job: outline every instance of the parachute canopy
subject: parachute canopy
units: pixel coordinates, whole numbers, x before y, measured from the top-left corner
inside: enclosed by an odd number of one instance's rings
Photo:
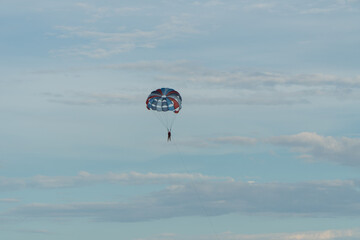
[[[162,88],[152,91],[146,100],[146,105],[147,109],[154,113],[154,114],[167,129],[169,133],[170,132],[175,119],[182,107],[182,99],[179,93],[173,89],[169,88]]]
[[[173,89],[169,88],[161,88],[151,92],[146,101],[146,105],[147,109],[156,111],[160,112],[164,112],[171,111],[178,114],[182,106],[182,99],[179,93]]]

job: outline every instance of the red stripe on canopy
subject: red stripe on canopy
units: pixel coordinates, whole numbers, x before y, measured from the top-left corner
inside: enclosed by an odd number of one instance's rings
[[[168,97],[168,99],[172,101],[174,105],[174,109],[175,109],[174,113],[177,113],[181,110],[179,108],[180,106],[177,100],[171,97]],[[180,110],[176,110],[177,109],[178,109]]]

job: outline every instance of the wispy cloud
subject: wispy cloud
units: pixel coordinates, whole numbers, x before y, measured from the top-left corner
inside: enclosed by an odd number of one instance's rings
[[[255,3],[246,5],[243,9],[247,11],[258,10],[265,10],[270,11],[275,7],[276,3],[274,2],[266,2],[260,1],[256,2],[255,0]]]
[[[360,233],[359,229],[327,229],[329,230],[315,231],[291,232],[270,233],[256,234],[239,234],[231,232],[230,231],[221,233],[209,235],[196,236],[172,235],[171,238],[173,240],[213,240],[221,239],[226,240],[345,240],[355,240],[360,237]],[[159,234],[155,236],[138,239],[136,240],[158,240],[163,239],[160,237],[166,237]]]
[[[257,139],[253,138],[237,136],[230,136],[226,137],[220,137],[211,139],[210,141],[212,141],[216,143],[227,143],[243,145],[251,145],[256,143],[257,141]]]
[[[51,53],[57,55],[73,55],[84,56],[92,58],[103,58],[140,48],[154,48],[163,41],[169,39],[185,37],[186,36],[200,33],[200,31],[183,16],[172,16],[165,22],[144,30],[140,29],[135,29],[129,30],[123,29],[105,32],[105,31],[90,29],[88,27],[80,26],[59,26],[55,27],[57,37],[61,39],[80,39],[86,43],[74,47],[52,50]]]
[[[306,6],[299,10],[301,14],[329,14],[333,12],[357,12],[360,10],[358,5],[359,1],[357,0],[332,0],[330,1],[325,1],[313,2],[305,4],[305,5]]]
[[[19,233],[30,234],[47,234],[45,235],[54,234],[48,230],[42,229],[19,229],[15,231]]]
[[[112,92],[105,92],[91,93],[82,92],[54,93],[48,92],[40,94],[44,97],[46,97],[49,102],[63,104],[72,106],[73,105],[81,105],[85,106],[100,105],[110,105],[133,104],[144,104],[144,92],[139,92],[139,90],[133,90],[132,93]],[[209,97],[200,95],[206,94],[199,90],[198,94],[190,94],[184,95],[187,103],[188,102],[194,105],[211,105],[215,106],[220,105],[261,105],[265,106],[286,105],[309,104],[309,101],[302,97],[298,99],[288,99],[290,94],[280,94],[273,96],[270,94],[251,94],[247,96],[240,96],[228,97],[217,96]]]
[[[105,66],[107,68],[112,69],[153,72],[162,74],[157,79],[165,78],[169,81],[175,81],[195,83],[199,83],[212,84],[216,86],[239,87],[248,89],[257,88],[265,88],[279,86],[291,86],[314,87],[320,86],[353,87],[360,87],[360,76],[348,77],[342,77],[334,75],[318,73],[310,74],[291,74],[272,72],[262,72],[240,71],[236,70],[228,71],[211,69],[189,61],[181,60],[182,61],[168,62],[163,61],[143,62],[145,61],[139,62],[120,64],[116,64]]]
[[[305,0],[300,2],[294,1],[289,1],[287,2],[275,0],[270,1],[258,0],[253,0],[249,1],[228,2],[212,1],[195,1],[193,4],[197,6],[208,7],[222,7],[227,10],[231,9],[235,9],[238,11],[250,12],[257,11],[265,11],[274,14],[278,15],[295,14],[318,14],[316,15],[325,14],[330,14],[334,12],[350,12],[359,11],[358,0],[337,0],[317,1]]]
[[[139,102],[139,99],[143,99],[141,95],[134,94],[116,93],[97,93],[75,92],[65,94],[53,93],[48,92],[41,95],[46,97],[49,102],[58,103],[68,105],[82,105],[86,106],[91,105],[106,105],[127,104],[131,104]]]
[[[1,199],[0,200],[0,204],[1,202],[4,203],[16,203],[20,201],[19,199],[11,198],[3,198]]]
[[[144,11],[144,8],[134,7],[111,7],[106,5],[104,6],[98,6],[83,2],[79,2],[75,4],[75,8],[76,7],[85,12],[91,17],[85,21],[92,23],[96,22],[105,18],[109,18],[117,16],[130,16],[137,13]]]
[[[105,65],[89,68],[78,68],[59,70],[37,71],[32,74],[58,74],[62,72],[75,72],[99,70],[112,70],[126,72],[135,72],[139,74],[147,73],[147,78],[160,84],[183,86],[183,98],[189,103],[199,105],[261,105],[266,106],[308,104],[319,99],[330,99],[338,101],[360,101],[359,93],[360,89],[360,76],[347,77],[325,74],[297,74],[269,72],[254,72],[234,70],[223,71],[219,69],[208,68],[194,62],[184,60],[170,61],[144,61]],[[113,92],[81,92],[53,93],[49,92],[44,95],[52,102],[74,105],[121,104],[137,103],[144,98],[144,88],[134,90]],[[148,86],[144,81],[143,86]]]
[[[207,176],[199,173],[166,173],[168,174],[154,173],[149,172],[145,174],[136,172],[124,173],[109,173],[101,175],[99,174],[92,174],[82,170],[77,176],[46,176],[40,175],[28,178],[14,178],[0,177],[0,191],[12,190],[30,188],[62,188],[77,187],[100,184],[108,183],[126,185],[136,185],[159,184],[172,184],[186,181],[215,180],[219,180],[232,181],[232,178],[224,177]],[[12,199],[1,199],[4,201],[9,201]]]
[[[133,239],[136,240],[173,240],[182,239],[184,240],[189,238],[183,236],[172,233],[159,233],[161,234],[156,234],[149,236]]]
[[[302,132],[297,134],[271,137],[267,138],[254,138],[242,136],[225,136],[213,138],[192,140],[198,144],[195,146],[212,147],[219,145],[229,144],[242,146],[253,145],[255,147],[259,144],[268,144],[288,148],[288,150],[301,154],[297,157],[312,161],[320,161],[331,162],[344,165],[360,167],[360,138],[339,137],[327,136],[323,136],[313,132]],[[186,140],[180,140],[179,144],[191,146],[191,143],[186,145]]]
[[[340,180],[336,181],[305,182],[299,183],[252,183],[228,181],[220,182],[196,182],[170,186],[164,190],[133,199],[127,202],[83,202],[63,204],[52,204],[36,203],[20,206],[1,214],[5,217],[56,218],[87,218],[99,221],[108,221],[131,222],[186,216],[206,215],[202,209],[207,209],[208,215],[215,216],[233,213],[282,216],[315,217],[360,216],[358,204],[360,200],[359,181],[351,180]]]
[[[357,229],[353,229],[335,230],[329,229],[331,230],[319,231],[296,232],[294,233],[280,233],[258,234],[249,235],[239,234],[235,234],[230,232],[221,234],[221,238],[225,240],[341,240],[343,239],[354,240],[360,237],[360,231]]]

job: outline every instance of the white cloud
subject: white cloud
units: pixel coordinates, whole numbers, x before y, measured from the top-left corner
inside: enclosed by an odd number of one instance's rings
[[[124,173],[109,173],[101,175],[99,174],[91,174],[82,170],[77,176],[46,176],[40,175],[28,178],[14,178],[0,177],[0,191],[12,190],[28,188],[61,188],[78,187],[99,184],[109,183],[127,185],[161,184],[165,184],[188,181],[197,181],[201,180],[205,181],[210,180],[219,180],[232,181],[232,179],[228,177],[222,177],[208,176],[197,173],[171,173],[163,174],[150,172],[145,174],[136,172]]]
[[[214,7],[218,7],[218,6],[226,4],[222,1],[216,0],[208,0],[210,1],[206,1],[202,4],[204,4],[204,6]]]
[[[118,44],[116,46],[106,47],[102,46],[104,45],[99,45],[95,43],[91,43],[91,44],[75,47],[65,49],[55,50],[50,51],[51,54],[58,55],[81,56],[92,58],[103,58],[122,53],[130,51],[136,48],[137,47],[141,47],[150,48],[150,45],[136,45],[132,43],[128,43]]]
[[[20,201],[20,200],[13,198],[3,198],[1,199],[0,200],[0,204],[1,202],[6,203],[16,203]]]
[[[312,2],[305,5],[306,7],[299,10],[301,14],[329,14],[333,12],[358,12],[359,10],[357,3],[358,3],[358,0],[333,0],[329,1],[326,1]]]
[[[266,11],[273,14],[279,15],[298,14],[317,14],[346,12],[351,12],[358,11],[358,0],[338,0],[316,1],[307,0],[299,1],[290,1],[266,0],[268,1],[260,0],[249,0],[251,1],[223,2],[214,6],[219,7],[223,7],[226,9],[235,9],[238,11]],[[202,7],[212,6],[208,2],[203,3],[200,1],[196,1],[192,3],[197,6],[204,6]]]
[[[201,83],[212,84],[216,86],[239,87],[248,89],[281,86],[289,87],[291,86],[314,87],[325,86],[348,87],[360,87],[360,76],[348,77],[342,77],[334,75],[318,73],[308,74],[290,74],[271,72],[267,72],[231,71],[224,71],[207,68],[193,62],[183,60],[181,61],[168,62],[162,61],[145,62],[145,61],[106,66],[106,68],[124,70],[131,70],[153,72],[158,72],[163,75],[158,77],[159,79],[164,78],[171,81],[178,81],[194,83]]]
[[[339,181],[329,181],[294,183],[252,183],[229,181],[195,182],[169,187],[161,191],[151,193],[145,196],[135,198],[126,202],[82,202],[62,204],[52,204],[36,203],[19,206],[2,214],[5,217],[56,218],[87,218],[99,221],[109,221],[130,222],[188,216],[217,216],[231,213],[282,216],[313,217],[326,217],[347,216],[360,217],[360,210],[359,206],[360,196],[358,189],[360,185],[359,181],[351,180]]]
[[[303,132],[298,134],[288,136],[284,136],[274,137],[267,140],[266,141],[271,144],[282,146],[290,147],[293,151],[301,153],[304,157],[309,158],[316,160],[330,161],[345,165],[358,166],[360,165],[360,138],[351,138],[345,137],[337,138],[330,136],[321,136],[316,133],[308,132]]]
[[[75,72],[101,70],[112,70],[133,72],[139,75],[146,73],[146,79],[159,84],[182,86],[182,94],[187,103],[201,105],[261,105],[265,106],[309,104],[320,99],[330,99],[340,101],[359,100],[360,76],[348,77],[342,77],[334,75],[320,74],[292,74],[265,72],[253,72],[232,70],[224,71],[207,68],[191,61],[182,60],[167,62],[169,61],[144,61],[105,65],[89,68],[72,68],[60,70],[36,71],[31,74],[60,74],[66,72]],[[142,88],[129,91],[122,90],[115,92],[88,92],[46,93],[49,101],[71,105],[122,104],[136,103],[144,97],[144,89],[150,81],[141,83]],[[85,50],[84,54],[107,55],[107,50],[96,49],[91,53]],[[110,51],[117,51],[116,47]]]
[[[142,8],[134,7],[119,7],[101,6],[97,6],[82,2],[79,2],[75,4],[75,6],[84,11],[89,15],[90,15],[90,18],[85,21],[92,23],[96,22],[102,19],[107,18],[118,16],[128,16],[143,11],[143,9]]]
[[[133,94],[113,93],[94,93],[76,92],[65,94],[45,93],[41,94],[48,98],[49,102],[59,103],[69,105],[104,105],[125,104],[130,104],[134,103],[139,102],[139,99],[143,99],[142,95]]]
[[[147,72],[158,72],[166,74],[170,73],[175,75],[179,74],[184,75],[196,75],[203,74],[204,72],[209,70],[193,62],[185,60],[179,60],[170,62],[166,61],[157,60],[155,61],[145,61],[133,62],[118,64],[107,65],[103,68],[118,70],[142,71]]]
[[[221,144],[231,144],[235,145],[244,146],[255,145],[259,139],[240,136],[224,136],[222,137],[217,137],[204,139],[202,138],[194,139],[194,137],[186,139],[177,139],[176,141],[178,145],[180,145],[192,148],[212,148],[216,147]]]
[[[77,38],[82,40],[86,43],[72,47],[49,51],[53,54],[58,55],[85,56],[92,58],[104,58],[133,50],[137,48],[154,48],[163,41],[168,39],[181,38],[186,36],[200,33],[191,21],[188,20],[188,15],[182,16],[172,16],[165,22],[151,27],[145,30],[137,29],[128,30],[124,29],[118,29],[106,32],[105,31],[95,30],[92,28],[80,26],[56,26],[55,29],[59,32],[51,35],[54,35],[61,39]]]
[[[360,233],[359,229],[327,229],[329,230],[317,231],[291,232],[277,233],[250,234],[239,234],[231,232],[230,231],[221,233],[209,235],[194,236],[174,235],[169,235],[169,238],[160,234],[155,236],[142,238],[137,240],[160,240],[164,238],[174,240],[220,240],[218,239],[227,240],[345,240],[356,240],[360,237]]]
[[[42,229],[19,229],[15,231],[18,232],[28,234],[51,234],[53,233],[48,230]]]
[[[244,9],[248,11],[251,10],[265,10],[269,11],[273,9],[274,8],[276,4],[274,2],[268,3],[270,2],[264,3],[266,2],[257,2],[259,3],[250,4],[244,7]]]
[[[220,137],[212,139],[210,140],[216,143],[229,143],[233,144],[248,145],[252,145],[256,143],[258,141],[254,138],[245,137],[237,136],[230,136],[226,137]]]
[[[335,230],[329,229],[331,230],[319,231],[296,232],[294,233],[279,233],[259,234],[245,235],[243,234],[225,233],[221,235],[221,239],[228,240],[335,240],[350,239],[348,240],[354,239],[358,239],[360,236],[360,231],[357,229],[353,229]]]
[[[289,149],[294,152],[300,153],[299,158],[315,161],[326,161],[349,166],[360,166],[360,138],[339,137],[327,136],[322,136],[312,132],[304,132],[292,135],[279,136],[267,138],[253,138],[241,136],[226,136],[214,138],[191,140],[198,143],[194,146],[211,147],[220,144],[249,145],[255,145],[259,143],[290,148]],[[179,140],[180,144],[186,145],[186,141]],[[191,147],[191,142],[187,145]]]

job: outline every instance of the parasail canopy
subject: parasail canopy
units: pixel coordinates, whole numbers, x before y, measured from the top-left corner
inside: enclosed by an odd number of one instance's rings
[[[161,88],[151,92],[146,101],[146,105],[147,109],[156,111],[161,112],[173,111],[175,113],[179,113],[180,110],[182,106],[182,99],[179,93],[173,89],[169,88]]]
[[[152,91],[146,100],[146,106],[148,110],[151,110],[164,126],[167,128],[168,132],[170,132],[172,128],[173,123],[175,119],[182,107],[182,98],[179,93],[175,90],[170,88],[159,88],[158,90]]]

